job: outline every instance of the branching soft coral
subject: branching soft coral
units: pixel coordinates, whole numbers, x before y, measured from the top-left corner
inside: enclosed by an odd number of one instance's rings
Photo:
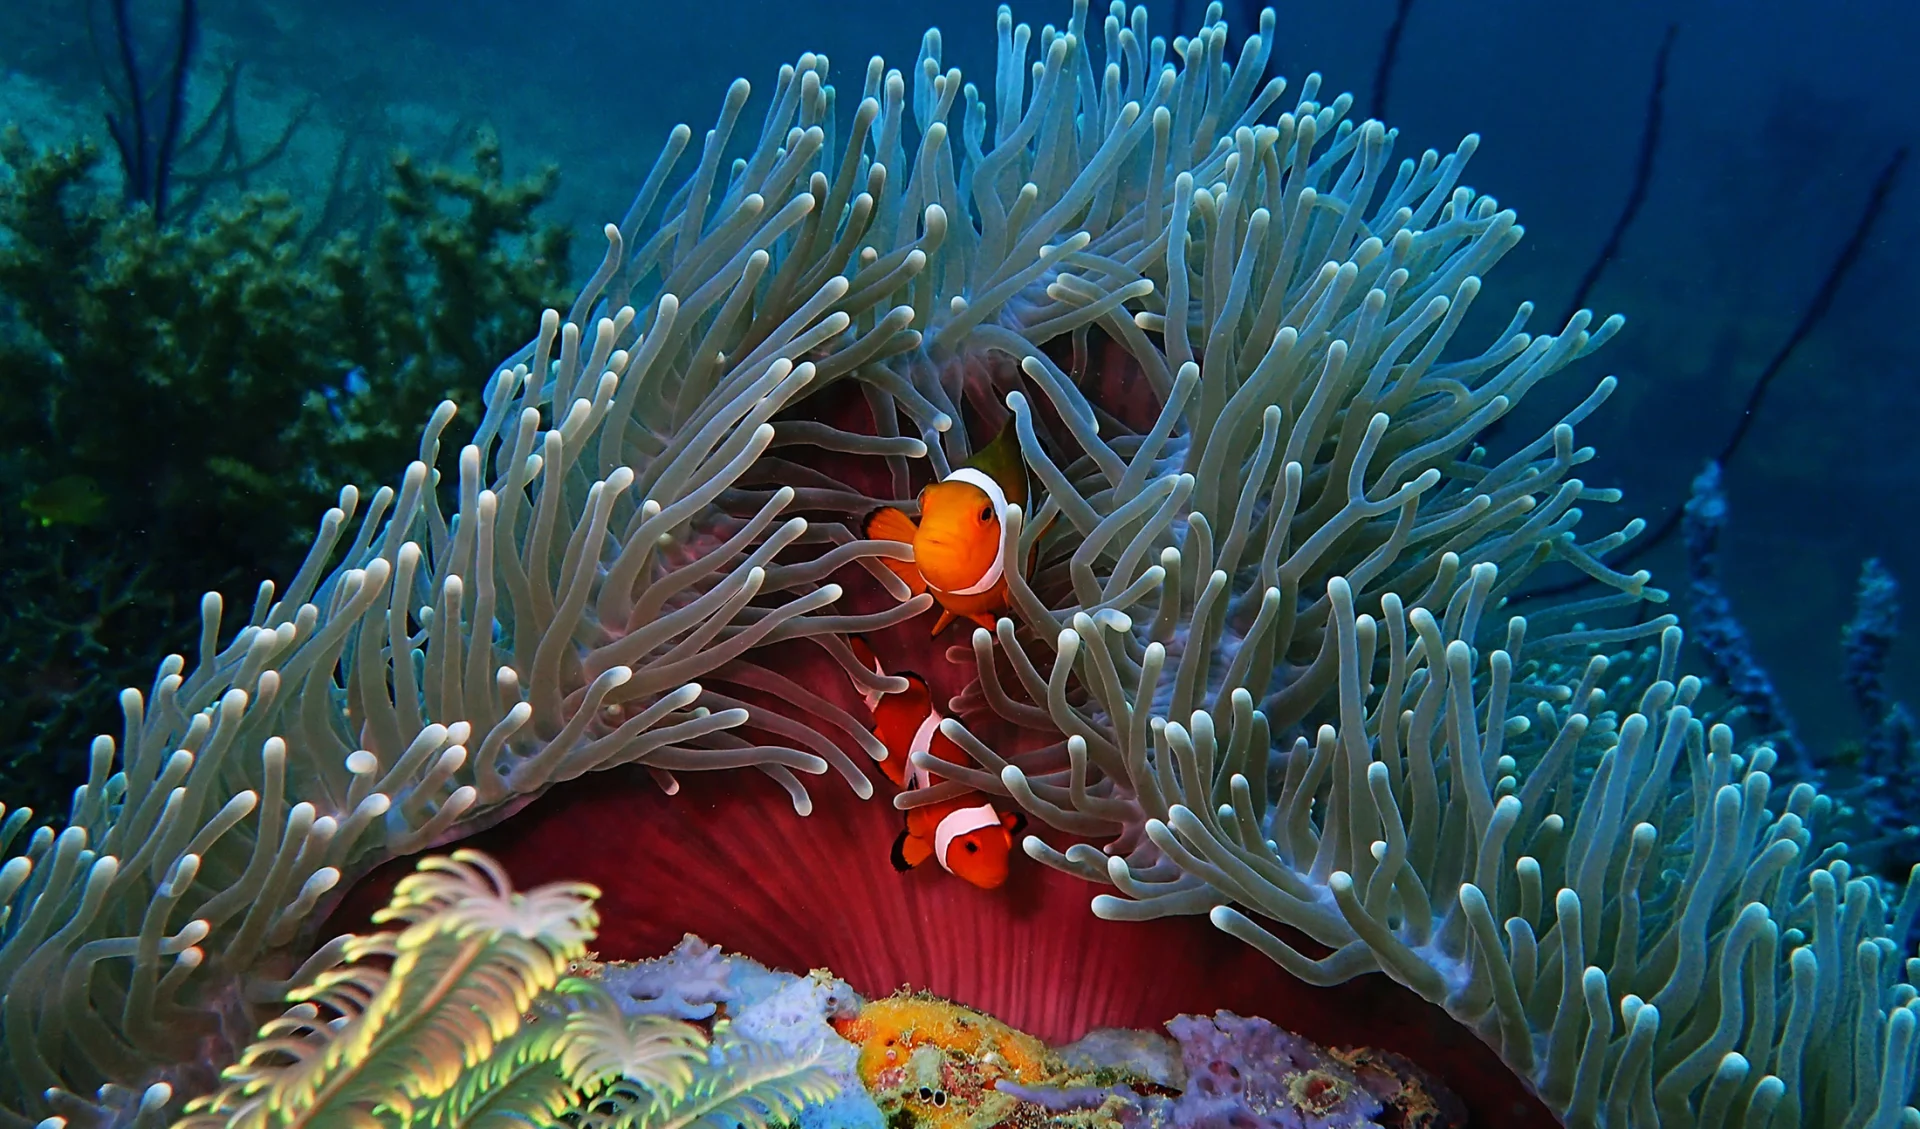
[[[537,1122],[656,1128],[713,1123],[765,1124],[765,1113],[786,1116],[834,1091],[811,1062],[783,1056],[722,1031],[710,1049],[703,1030],[670,1017],[625,1015],[598,982],[566,974],[593,935],[595,889],[579,884],[557,884],[517,894],[492,859],[461,850],[449,858],[431,857],[399,885],[375,921],[398,921],[405,928],[351,939],[342,947],[347,963],[289,991],[290,1011],[263,1026],[258,1037],[223,1074],[224,1088],[192,1103],[175,1129],[277,1129],[311,1125],[492,1129]]]
[[[404,924],[401,930],[348,939],[341,948],[345,963],[288,992],[294,1009],[262,1027],[259,1039],[223,1072],[227,1087],[190,1105],[187,1126],[271,1126],[329,1122],[381,1124],[383,1112],[407,1124],[417,1108],[460,1087],[463,1068],[497,1055],[505,1065],[543,1053],[548,1064],[592,1058],[566,1046],[566,1032],[551,1040],[506,1048],[538,994],[555,989],[570,962],[583,955],[595,923],[592,887],[546,887],[523,895],[512,892],[503,873],[485,857],[468,853],[429,862],[397,887],[392,903],[375,918]],[[525,1113],[558,1113],[568,1093],[563,1088],[538,1097]]]

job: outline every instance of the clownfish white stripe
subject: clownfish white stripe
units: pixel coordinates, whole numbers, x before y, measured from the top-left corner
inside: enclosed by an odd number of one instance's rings
[[[913,754],[931,755],[931,742],[943,718],[937,710],[930,709],[928,715],[921,723],[912,738],[909,746],[908,775],[908,788],[913,789],[931,786],[932,780],[928,771],[913,764],[911,758]]]
[[[999,825],[1001,819],[991,804],[987,803],[974,807],[956,810],[941,820],[935,831],[935,858],[943,868],[952,873],[953,869],[948,860],[948,853],[955,839],[974,831]]]
[[[987,474],[975,468],[963,467],[952,471],[943,481],[948,482],[962,482],[979,488],[989,499],[996,519],[1004,530],[1009,503],[1001,486]],[[950,595],[970,596],[988,592],[1001,580],[1004,571],[1005,543],[1004,532],[990,565],[979,580],[966,587],[951,591]]]

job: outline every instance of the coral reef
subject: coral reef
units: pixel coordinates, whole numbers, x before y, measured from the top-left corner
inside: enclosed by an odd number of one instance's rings
[[[1222,1011],[1210,1016],[1180,1015],[1165,1023],[1169,1036],[1135,1029],[1097,1031],[1057,1051],[989,1016],[924,993],[901,993],[863,1005],[856,1015],[834,1022],[837,1032],[859,1046],[859,1079],[892,1123],[939,1129],[1172,1126],[1321,1127],[1421,1126],[1429,1129],[1465,1125],[1464,1113],[1450,1093],[1395,1056],[1369,1050],[1330,1053],[1268,1021]]]
[[[1433,1129],[1464,1124],[1464,1115],[1453,1096],[1430,1082],[1418,1069],[1392,1056],[1366,1050],[1328,1052],[1264,1019],[1242,1017],[1224,1011],[1212,1016],[1180,1016],[1166,1025],[1180,1047],[1188,1080],[1183,1093],[1170,1104],[1174,1125],[1316,1126],[1389,1125]]]
[[[1888,880],[1920,863],[1920,830],[1912,814],[1920,809],[1920,794],[1910,772],[1916,750],[1912,713],[1885,688],[1885,664],[1898,634],[1898,584],[1876,558],[1864,560],[1857,586],[1854,617],[1842,627],[1843,679],[1861,716],[1865,734],[1863,741],[1835,741],[1812,750],[1803,745],[1769,674],[1760,661],[1721,578],[1720,534],[1730,517],[1717,463],[1710,463],[1695,479],[1683,526],[1688,554],[1690,619],[1707,666],[1725,686],[1740,716],[1765,735],[1776,749],[1794,754],[1780,769],[1788,778],[1822,785],[1840,804],[1840,824],[1847,833],[1846,854],[1871,873]],[[1893,938],[1910,949],[1911,914],[1895,918]]]
[[[1876,829],[1911,840],[1920,836],[1920,829],[1913,828],[1914,813],[1920,812],[1920,785],[1911,772],[1917,754],[1915,719],[1905,703],[1894,699],[1886,686],[1886,662],[1899,633],[1899,585],[1877,558],[1863,561],[1856,590],[1855,615],[1843,628],[1844,678],[1867,733],[1860,746],[1859,769],[1864,778],[1860,801]],[[1909,842],[1905,853],[1912,854],[1916,848]]]
[[[1449,1126],[1450,1096],[1390,1057],[1366,1050],[1335,1057],[1265,1021],[1231,1015],[1177,1017],[1167,1024],[1173,1039],[1143,1031],[1106,1031],[1058,1052],[990,1017],[924,994],[900,994],[868,1004],[824,969],[802,976],[778,972],[690,937],[661,959],[603,964],[586,955],[597,923],[592,886],[562,882],[516,893],[492,858],[464,850],[423,860],[374,919],[402,927],[350,938],[343,963],[288,988],[286,1013],[265,1023],[213,1094],[192,1101],[174,1129],[253,1129],[339,1122],[378,1127],[563,1124],[601,1129],[757,1129],[776,1124],[823,1129],[1056,1126],[1373,1125],[1392,1100],[1396,1125]],[[154,1123],[172,1095],[150,1090],[132,1116],[135,1123]],[[711,998],[702,1026],[663,1014],[661,1004],[702,1011],[689,1000]]]
[[[1061,1072],[1061,1064],[1040,1041],[975,1011],[926,994],[903,993],[862,1005],[856,1015],[834,1022],[840,1036],[859,1047],[858,1077],[890,1118],[905,1110],[909,1123],[936,1129],[968,1129],[998,1125],[1014,1120],[1021,1099],[999,1085],[1003,1080],[1038,1086]]]
[[[1268,1017],[1324,1046],[1366,1046],[1395,1052],[1434,1072],[1483,1119],[1513,1127],[1550,1125],[1553,1121],[1491,1051],[1440,1010],[1380,976],[1364,976],[1332,988],[1307,985],[1200,917],[1167,917],[1145,922],[1106,921],[1087,913],[1084,881],[1019,858],[1006,885],[988,897],[944,874],[902,876],[887,859],[900,812],[842,789],[815,789],[811,814],[797,816],[784,794],[722,774],[681,777],[679,792],[667,797],[641,772],[615,771],[565,783],[467,842],[507,860],[522,883],[585,879],[605,891],[597,949],[627,957],[667,952],[689,931],[776,968],[830,968],[869,998],[884,997],[903,985],[960,1003],[1063,1049],[1096,1028],[1154,1028],[1174,1014],[1226,1011]],[[321,933],[359,928],[405,860],[362,879]],[[623,844],[619,851],[581,851],[582,839]]]
[[[823,1085],[812,1085],[793,1123],[803,1129],[879,1129],[884,1124],[881,1113],[860,1080],[856,1049],[836,1035],[836,1026],[856,1015],[862,1002],[858,994],[823,968],[803,977],[772,970],[740,954],[729,954],[689,933],[666,955],[650,960],[590,964],[586,973],[610,992],[622,1012],[630,1016],[673,1015],[687,1019],[720,1020],[765,1063],[802,1063]]]
[[[711,1019],[723,1002],[731,1004],[736,997],[731,980],[738,962],[717,947],[705,943],[690,933],[674,949],[658,959],[627,963],[612,963],[598,968],[595,973],[618,998],[622,1010],[630,1014],[662,1014],[684,1019]]]
[[[617,1080],[566,1114],[566,1123],[589,1129],[768,1129],[782,1125],[834,1127],[844,1124],[855,1129],[871,1124],[872,1102],[857,1093],[840,1102],[841,1087],[832,1078],[849,1048],[832,1040],[830,1033],[801,1047],[774,1046],[741,1036],[728,1021],[717,1023],[707,1057],[683,1091],[648,1085],[631,1077]],[[852,1115],[844,1122],[837,1120],[842,1113]]]
[[[404,922],[405,928],[347,940],[344,963],[288,990],[289,1011],[262,1026],[258,1037],[222,1075],[225,1087],[190,1104],[175,1129],[248,1129],[315,1124],[351,1124],[376,1127],[564,1124],[662,1129],[668,1125],[758,1129],[834,1098],[842,1085],[823,1065],[835,1051],[816,992],[797,1002],[789,991],[744,1007],[738,1021],[719,1020],[708,1032],[678,1020],[624,1009],[599,981],[575,974],[595,928],[594,889],[579,883],[555,884],[516,894],[496,862],[474,851],[458,851],[450,858],[430,857],[402,882],[376,920]],[[135,1119],[149,1121],[171,1095],[149,1090]],[[851,1061],[853,1049],[841,1044],[839,1057]]]
[[[206,600],[197,665],[167,658],[149,692],[123,693],[124,734],[97,740],[65,831],[39,830],[0,871],[0,979],[7,980],[0,1121],[108,1124],[191,1093],[285,983],[324,973],[348,951],[315,935],[334,892],[381,862],[514,819],[556,783],[625,767],[689,805],[696,773],[753,766],[798,815],[816,806],[800,775],[826,776],[833,803],[870,798],[878,743],[849,709],[859,693],[905,688],[854,659],[849,633],[901,645],[950,708],[939,730],[971,759],[895,802],[910,809],[971,788],[1020,806],[1042,830],[1021,843],[1049,880],[1009,878],[1006,897],[1092,882],[1102,924],[1188,917],[1177,957],[1130,955],[1130,976],[1199,979],[1231,992],[1227,936],[1308,987],[1392,981],[1493,1048],[1537,1105],[1572,1125],[1894,1125],[1910,1119],[1920,974],[1901,948],[1920,884],[1898,902],[1812,838],[1832,804],[1810,784],[1774,788],[1779,753],[1711,723],[1671,617],[1636,618],[1665,594],[1607,563],[1645,527],[1580,528],[1618,495],[1583,483],[1574,429],[1609,396],[1609,377],[1542,436],[1500,452],[1473,438],[1621,328],[1583,310],[1551,332],[1529,332],[1530,304],[1476,350],[1455,342],[1486,272],[1522,237],[1514,213],[1461,183],[1478,140],[1394,162],[1395,133],[1305,80],[1290,111],[1266,68],[1277,19],[1268,11],[1235,60],[1218,3],[1192,37],[1150,38],[1144,10],[1117,3],[1099,20],[1082,4],[1037,34],[1000,12],[998,73],[986,94],[943,66],[937,31],[906,74],[873,60],[849,123],[817,54],[784,68],[746,156],[725,161],[751,90],[735,83],[689,177],[668,187],[692,132],[677,129],[579,297],[493,373],[472,438],[436,479],[453,404],[436,409],[398,489],[345,489],[290,583],[263,587],[242,631],[222,648],[220,599]],[[860,517],[946,475],[1009,418],[1038,490],[1000,524],[1012,606],[992,627],[928,642],[917,597],[883,563],[913,548],[857,536]],[[983,966],[1008,979],[1061,938],[1046,907],[1028,939],[963,949],[946,922],[889,932],[907,895],[894,885],[841,883],[837,911],[866,957]],[[714,826],[682,850],[776,856],[725,896],[741,930],[787,915],[778,881],[843,827],[785,836],[769,820]],[[581,843],[614,843],[637,894],[627,912],[661,924],[683,901],[658,828],[604,839],[564,817],[569,867],[594,866]],[[1142,988],[1080,948],[1053,957],[1028,1006],[1068,1026]],[[1603,595],[1509,615],[1518,585],[1556,568],[1599,580]],[[716,1083],[687,1091],[697,1108],[773,1116]],[[685,820],[749,811],[760,782],[747,778]],[[1652,640],[1654,656],[1603,688],[1611,653]],[[780,1066],[715,1037],[733,1078]],[[612,1125],[658,1099],[620,1092],[595,1106]],[[1357,1100],[1344,1072],[1304,1100]],[[868,967],[835,970],[869,992]]]
[[[1754,729],[1784,756],[1789,771],[1803,779],[1819,782],[1818,769],[1798,736],[1783,700],[1757,656],[1727,593],[1721,575],[1719,540],[1728,519],[1728,505],[1721,483],[1721,467],[1710,461],[1694,480],[1682,523],[1688,563],[1688,623],[1715,680],[1744,712]]]
[[[117,108],[107,115],[109,130],[120,156],[126,199],[146,204],[158,221],[166,218],[175,159],[182,138],[190,64],[198,39],[197,0],[182,0],[172,28],[172,55],[164,75],[147,76],[137,56],[137,36],[132,28],[128,0],[114,0],[110,9],[119,73],[109,76],[108,89]]]

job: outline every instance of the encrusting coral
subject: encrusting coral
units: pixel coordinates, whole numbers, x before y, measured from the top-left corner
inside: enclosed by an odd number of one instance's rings
[[[875,1096],[883,1112],[910,1111],[914,1124],[940,1129],[998,1125],[1012,1117],[1019,1100],[997,1087],[1002,1080],[1038,1086],[1063,1071],[1063,1064],[1038,1040],[978,1012],[929,996],[900,994],[865,1004],[853,1017],[834,1021],[838,1034],[860,1047],[858,1066],[860,1081]]]
[[[833,1027],[859,1046],[859,1080],[891,1123],[938,1129],[1139,1129],[1151,1126],[1226,1126],[1272,1129],[1308,1124],[1327,1129],[1389,1125],[1438,1129],[1464,1123],[1453,1098],[1392,1057],[1367,1050],[1330,1053],[1262,1019],[1248,1019],[1223,1011],[1213,1016],[1178,1015],[1164,1025],[1171,1036],[1147,1031],[1099,1030],[1057,1051],[989,1016],[926,994],[905,992],[867,1003]]]
[[[858,1079],[856,1049],[836,1035],[831,1024],[857,1013],[861,996],[822,968],[803,976],[771,970],[744,956],[726,953],[689,934],[665,956],[643,961],[576,964],[576,968],[610,993],[620,1011],[630,1017],[671,1015],[708,1022],[725,1037],[715,1038],[700,1082],[663,1100],[620,1100],[616,1082],[614,1100],[587,1102],[581,1124],[609,1126],[628,1118],[642,1126],[699,1124],[734,1129],[728,1115],[748,1120],[753,1112],[798,1111],[802,1129],[881,1129],[882,1115]],[[666,1091],[641,1086],[655,1096]]]
[[[487,383],[477,432],[437,476],[451,404],[436,413],[398,490],[345,491],[286,589],[263,587],[245,629],[223,649],[212,598],[197,664],[169,657],[149,693],[126,692],[124,737],[99,740],[66,830],[40,832],[0,872],[6,1124],[58,1113],[85,1125],[153,1120],[173,1099],[205,1089],[265,1003],[344,954],[307,936],[332,892],[376,863],[508,818],[553,783],[621,765],[642,765],[671,793],[684,773],[753,766],[810,810],[800,775],[835,771],[864,799],[872,784],[846,749],[882,755],[838,685],[898,693],[902,682],[855,662],[846,634],[880,635],[929,609],[877,561],[911,549],[854,535],[860,516],[946,474],[1010,414],[1041,501],[1005,512],[1008,571],[1011,613],[955,651],[968,684],[941,729],[976,762],[899,804],[935,803],[960,787],[1005,797],[1077,845],[1023,840],[1032,858],[1104,886],[1093,912],[1117,920],[1200,914],[1312,985],[1381,972],[1457,1017],[1570,1125],[1894,1125],[1910,1123],[1918,967],[1897,944],[1920,902],[1809,848],[1828,803],[1809,785],[1773,794],[1774,753],[1703,722],[1671,619],[1606,626],[1660,592],[1604,563],[1641,525],[1581,539],[1584,508],[1617,499],[1580,481],[1574,429],[1614,387],[1610,377],[1546,434],[1503,455],[1473,445],[1482,428],[1620,328],[1580,312],[1555,333],[1528,333],[1529,304],[1477,352],[1449,350],[1487,271],[1522,235],[1512,212],[1460,183],[1476,143],[1393,163],[1394,133],[1306,80],[1294,109],[1273,115],[1286,84],[1265,78],[1273,14],[1231,62],[1218,3],[1193,38],[1151,39],[1139,7],[1090,23],[1084,1],[1062,29],[999,21],[1000,67],[986,96],[942,65],[935,31],[906,75],[873,60],[851,119],[841,119],[821,55],[784,67],[750,154],[723,164],[750,90],[736,82],[689,178],[666,187],[691,133],[678,128],[581,295]],[[1550,564],[1603,579],[1609,595],[1509,617],[1502,601]],[[1603,691],[1610,650],[1657,637],[1647,677]]]

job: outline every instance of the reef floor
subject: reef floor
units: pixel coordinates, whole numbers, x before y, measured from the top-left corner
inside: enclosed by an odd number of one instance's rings
[[[1377,1126],[1386,1129],[1457,1129],[1469,1123],[1463,1103],[1428,1073],[1398,1054],[1371,1048],[1327,1049],[1264,1019],[1226,1012],[1172,1017],[1158,1030],[1103,1028],[1057,1048],[979,1011],[930,994],[906,990],[868,1001],[824,968],[803,975],[777,971],[688,935],[669,954],[648,961],[584,962],[578,970],[603,982],[630,1013],[668,1015],[716,1027],[724,1023],[736,1037],[762,1045],[762,1057],[786,1062],[794,1079],[830,1096],[807,1106],[797,1120],[798,1129],[1147,1129],[1151,1127],[1242,1129],[1328,1129]]]

